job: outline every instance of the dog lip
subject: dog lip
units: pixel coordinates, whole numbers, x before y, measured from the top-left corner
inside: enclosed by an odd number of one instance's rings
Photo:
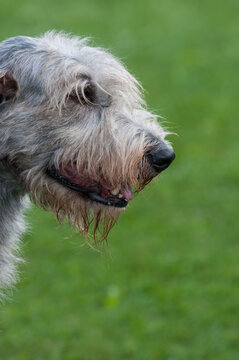
[[[108,206],[116,207],[120,208],[124,208],[127,206],[128,202],[127,200],[123,198],[124,199],[111,199],[107,200],[103,198],[97,194],[95,193],[90,193],[92,192],[88,193],[89,198],[95,202]]]
[[[77,184],[72,183],[57,171],[55,167],[54,166],[50,168],[48,167],[46,170],[47,175],[54,179],[55,180],[62,185],[76,192],[80,193],[84,196],[97,203],[98,203],[102,204],[106,206],[110,206],[120,208],[124,208],[128,205],[128,200],[123,197],[124,198],[120,198],[114,197],[112,196],[107,199],[99,195],[99,190],[96,186],[92,186],[88,188],[86,188]]]

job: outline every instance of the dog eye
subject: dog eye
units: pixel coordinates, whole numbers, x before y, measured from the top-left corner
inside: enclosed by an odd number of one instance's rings
[[[90,84],[87,84],[83,87],[78,88],[77,91],[75,88],[69,95],[69,100],[79,104],[85,105],[86,104],[96,104],[96,100],[95,89],[94,85],[89,83]]]

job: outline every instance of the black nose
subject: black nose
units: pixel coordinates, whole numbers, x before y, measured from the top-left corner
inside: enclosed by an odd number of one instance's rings
[[[165,148],[161,148],[155,151],[155,150],[149,153],[148,154],[148,158],[151,165],[154,169],[158,173],[166,169],[171,163],[174,159],[175,158],[175,154],[172,148],[168,147],[163,147]]]

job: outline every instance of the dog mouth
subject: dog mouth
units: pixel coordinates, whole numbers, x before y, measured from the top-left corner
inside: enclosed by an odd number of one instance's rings
[[[132,200],[132,190],[129,185],[125,186],[118,186],[114,188],[104,182],[97,182],[88,178],[88,177],[81,174],[77,171],[76,167],[69,165],[61,169],[57,169],[53,166],[46,169],[48,175],[59,183],[63,186],[80,194],[83,198],[88,199],[92,201],[106,206],[110,206],[120,208],[125,208],[130,200]]]

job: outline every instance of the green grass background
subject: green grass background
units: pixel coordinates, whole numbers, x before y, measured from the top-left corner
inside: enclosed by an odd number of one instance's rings
[[[21,268],[21,279],[10,300],[0,306],[0,360],[109,360],[147,360],[239,360],[239,233],[238,210],[239,180],[238,116],[239,76],[239,2],[235,0],[146,0],[95,0],[81,1],[44,0],[38,1],[26,0],[0,1],[0,39],[16,35],[36,35],[53,28],[93,37],[94,43],[108,48],[125,62],[147,90],[146,95],[150,108],[166,117],[169,128],[180,135],[172,138],[177,156],[172,166],[152,185],[135,199],[110,234],[109,241],[110,252],[106,249],[102,256],[84,244],[80,237],[74,234],[67,225],[60,227],[51,215],[33,207],[27,216],[32,227],[24,237],[23,254],[27,261]]]

